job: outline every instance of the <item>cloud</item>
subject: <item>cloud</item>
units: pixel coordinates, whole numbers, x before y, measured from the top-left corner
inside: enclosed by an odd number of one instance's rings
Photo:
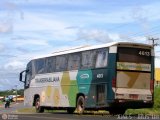
[[[91,0],[76,0],[76,2],[73,0],[39,0],[37,3],[37,0],[19,0],[14,1],[18,4],[26,4],[27,3],[28,5],[32,5],[33,6],[38,4],[39,5],[68,5],[66,6],[71,5],[79,5],[77,6],[81,5],[85,5],[94,2]],[[23,1],[27,1],[25,2]]]
[[[13,32],[14,24],[14,18],[18,10],[19,13],[19,9],[16,4],[12,1],[12,2],[8,0],[4,1],[1,1],[0,6],[1,9],[0,14],[0,32],[1,34],[6,33],[11,33]]]
[[[0,43],[0,53],[5,51],[5,45],[4,45]]]
[[[159,15],[160,7],[159,9],[160,2],[156,2],[156,3],[141,5],[143,4],[133,6],[123,7],[121,6],[118,10],[117,8],[113,9],[115,7],[112,7],[112,11],[111,11],[107,9],[106,10],[102,8],[103,12],[101,10],[101,12],[95,9],[93,10],[91,9],[83,11],[84,10],[74,12],[68,11],[63,11],[63,13],[59,14],[63,16],[63,19],[65,16],[65,20],[70,21],[73,23],[77,23],[77,22],[81,25],[94,24],[94,25],[99,23],[100,24],[104,23],[109,24],[120,24],[133,23],[137,22],[138,24],[142,23],[140,24],[144,27],[149,27],[145,24],[148,24],[148,22],[158,20],[160,19],[160,13]],[[82,17],[84,18],[82,19],[78,19]],[[68,16],[73,16],[71,17],[66,17]]]
[[[22,47],[16,47],[17,50],[23,53],[25,53],[34,52],[32,50]]]
[[[142,43],[146,43],[147,42],[147,38],[145,36],[131,37],[129,35],[123,34],[119,34],[120,40],[123,41],[137,42]]]
[[[78,36],[77,40],[93,41],[102,42],[110,42],[114,40],[110,38],[108,33],[107,32],[107,31],[100,30],[94,29],[80,29],[77,35]]]
[[[16,61],[11,61],[6,64],[5,63],[4,69],[12,71],[12,70],[15,71],[13,70],[18,70],[24,68],[24,64],[25,65],[23,62],[19,61],[18,61],[14,60]]]
[[[30,45],[41,46],[48,46],[49,45],[47,41],[46,40],[34,39],[35,38],[31,39],[21,40],[16,40],[14,41],[17,47],[18,46],[26,46]]]
[[[8,58],[17,57],[15,55],[5,54],[0,54],[0,57],[3,57],[4,59],[4,57]]]
[[[87,42],[92,41],[93,41],[101,43],[113,42],[124,41],[132,41],[132,39],[130,39],[126,34],[126,36],[121,34],[109,32],[105,30],[93,29],[80,29],[78,33],[77,34],[77,39],[75,39],[79,41],[80,40],[89,41]]]
[[[0,33],[11,33],[13,29],[13,27],[11,23],[10,22],[6,22],[4,23],[0,23]]]
[[[3,90],[10,89],[10,88],[12,85],[14,83],[5,78],[0,78],[0,82],[1,82],[0,86],[0,90]]]
[[[159,57],[155,59],[155,66],[156,68],[160,68],[160,57]]]
[[[24,83],[20,82],[19,79],[19,75],[11,76],[9,75],[8,77],[4,77],[2,78],[1,76],[0,80],[0,84],[1,82],[0,87],[0,91],[5,90],[10,90],[15,89],[15,86],[16,84],[18,89],[23,89]]]
[[[26,36],[26,34],[29,34],[31,36],[36,38],[37,40],[37,36],[40,39],[44,39],[49,41],[60,40],[68,40],[76,34],[76,30],[74,29],[65,29],[69,26],[72,26],[72,24],[66,22],[62,19],[58,18],[57,15],[51,15],[47,13],[45,15],[42,11],[42,13],[32,12],[25,12],[25,18],[22,22],[22,20],[18,20],[15,22],[14,23],[14,34],[21,34],[22,40],[23,38],[25,39],[30,37]]]
[[[50,15],[51,14],[46,14],[42,12],[42,13],[31,11],[33,12],[27,12],[26,10],[25,14],[25,18],[22,22],[22,20],[19,20],[15,21],[15,30],[20,31],[27,31],[25,30],[31,31],[38,30],[36,31],[43,30],[56,30],[60,29],[64,28],[63,29],[67,26],[69,25],[67,24],[63,21],[56,18],[56,15],[53,14],[51,18]]]
[[[64,29],[79,29],[79,26],[68,26]]]
[[[8,90],[13,89],[14,85],[18,85],[18,88],[23,88],[23,86],[19,81],[19,75],[20,71],[22,71],[25,67],[25,62],[17,61],[19,60],[14,60],[15,58],[11,60],[10,60],[2,65],[1,63],[0,72],[0,84],[1,82],[0,86],[0,90]]]

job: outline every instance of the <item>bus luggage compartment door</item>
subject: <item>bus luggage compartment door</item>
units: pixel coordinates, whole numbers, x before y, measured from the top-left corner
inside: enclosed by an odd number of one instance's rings
[[[99,105],[100,106],[105,104],[105,97],[106,99],[105,90],[105,85],[100,84],[96,86],[97,96],[96,94],[97,98],[96,96],[97,100],[97,105]]]

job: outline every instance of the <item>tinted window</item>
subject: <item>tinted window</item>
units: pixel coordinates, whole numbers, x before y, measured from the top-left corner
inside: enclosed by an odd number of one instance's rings
[[[64,56],[57,56],[56,59],[56,72],[63,71],[67,70],[67,55],[62,55]]]
[[[81,57],[80,53],[76,53],[72,54],[69,54],[68,65],[68,70],[75,70],[79,69],[80,65],[80,57],[81,59],[80,55]]]
[[[36,74],[36,69],[35,60],[32,60],[32,77],[34,78]]]
[[[56,67],[55,66],[56,62],[55,57],[51,57],[44,59],[46,60],[45,64],[46,64],[45,68],[47,73],[49,73],[54,72]]]
[[[30,81],[32,78],[32,62],[33,61],[29,62],[27,66],[26,77],[25,84],[25,88],[29,87]]]
[[[105,47],[104,49],[101,49],[97,50],[97,55],[96,64],[96,68],[104,67],[107,66],[108,55],[108,51]]]
[[[90,68],[94,68],[95,67],[96,55],[96,50],[92,50],[90,51],[86,51],[82,52],[82,61],[81,68],[83,69]]]
[[[135,48],[123,47],[119,47],[118,50],[118,62],[124,62],[139,63],[143,63],[150,64],[151,62],[151,50],[147,49]]]
[[[36,62],[36,73],[38,74],[45,73],[45,59],[37,59]]]

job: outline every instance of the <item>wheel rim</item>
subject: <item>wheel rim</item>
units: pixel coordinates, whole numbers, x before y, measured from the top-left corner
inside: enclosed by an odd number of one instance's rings
[[[84,104],[82,98],[78,101],[78,105],[77,109],[78,107],[78,112],[81,112],[79,113],[83,112],[84,108]]]
[[[36,109],[39,109],[40,103],[38,100],[36,103]]]
[[[83,109],[81,105],[78,106],[78,111],[81,112],[82,112]]]

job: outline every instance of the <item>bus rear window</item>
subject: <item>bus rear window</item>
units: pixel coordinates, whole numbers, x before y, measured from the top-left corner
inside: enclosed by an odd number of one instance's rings
[[[149,49],[133,48],[125,47],[119,47],[118,50],[118,54],[117,61],[120,62],[126,62],[135,63],[139,63],[150,64],[151,62],[151,50]]]

